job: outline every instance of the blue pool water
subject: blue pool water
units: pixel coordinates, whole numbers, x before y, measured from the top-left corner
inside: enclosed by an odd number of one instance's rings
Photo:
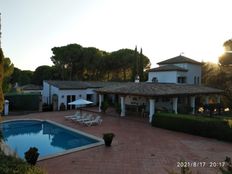
[[[100,140],[91,136],[91,138],[85,135],[67,129],[63,127],[58,124],[55,124],[51,122],[46,121],[26,120],[22,120],[18,121],[11,121],[2,123],[2,129],[5,143],[10,146],[10,148],[16,151],[20,158],[24,158],[24,153],[31,147],[37,147],[41,157],[51,156],[55,154],[64,152],[68,150],[84,146],[97,144],[99,145]]]

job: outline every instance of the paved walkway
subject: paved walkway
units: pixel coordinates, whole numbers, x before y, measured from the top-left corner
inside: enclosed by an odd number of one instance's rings
[[[206,166],[196,168],[192,167],[193,171],[199,171],[203,174],[216,174],[217,168],[213,167],[209,167],[209,163],[214,161],[219,162],[224,161],[225,157],[228,156],[232,157],[232,143],[228,143],[215,140],[166,130],[152,127],[145,121],[142,122],[137,120],[121,118],[114,116],[102,115],[103,119],[103,123],[99,126],[87,127],[65,120],[63,116],[72,114],[75,111],[65,111],[61,112],[54,112],[36,113],[20,116],[12,116],[4,117],[4,119],[25,118],[34,118],[47,119],[55,121],[79,130],[101,137],[104,132],[112,132],[116,134],[116,136],[112,143],[112,147],[108,148],[101,146],[77,152],[38,162],[38,165],[45,169],[48,174],[131,174],[167,174],[166,169],[180,171],[180,168],[177,167],[177,163],[182,159],[188,162],[206,162]]]

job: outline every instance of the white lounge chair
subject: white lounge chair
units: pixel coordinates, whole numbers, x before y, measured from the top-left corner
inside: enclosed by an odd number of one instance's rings
[[[80,116],[80,112],[78,110],[76,113],[72,115],[64,116],[65,119],[70,119],[75,117]]]
[[[82,118],[75,120],[77,122],[82,124],[83,123],[87,121],[93,120],[93,116],[91,114],[87,114],[84,118]]]
[[[85,121],[82,123],[88,126],[91,126],[95,124],[98,125],[100,125],[102,121],[101,117],[100,116],[96,116],[98,117],[95,117],[95,119],[87,121]]]
[[[73,121],[78,121],[82,119],[86,118],[86,117],[88,114],[84,112],[84,113],[81,114],[71,118],[69,118]]]

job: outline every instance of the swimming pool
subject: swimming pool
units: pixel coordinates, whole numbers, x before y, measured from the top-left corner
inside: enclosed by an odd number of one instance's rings
[[[15,150],[19,157],[24,158],[24,153],[31,147],[37,147],[40,154],[38,161],[39,160],[45,159],[69,153],[80,150],[97,146],[102,145],[103,143],[102,139],[94,136],[65,126],[49,120],[43,121],[45,120],[15,120],[11,121],[6,121],[1,123],[2,127],[3,135],[5,143],[13,150]]]

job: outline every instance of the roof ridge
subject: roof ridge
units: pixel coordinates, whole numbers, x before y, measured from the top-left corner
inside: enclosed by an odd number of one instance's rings
[[[201,64],[201,62],[199,62],[193,59],[189,58],[185,56],[180,55],[172,58],[170,58],[165,60],[157,63],[158,65],[167,64],[182,63],[188,63],[197,64]]]

